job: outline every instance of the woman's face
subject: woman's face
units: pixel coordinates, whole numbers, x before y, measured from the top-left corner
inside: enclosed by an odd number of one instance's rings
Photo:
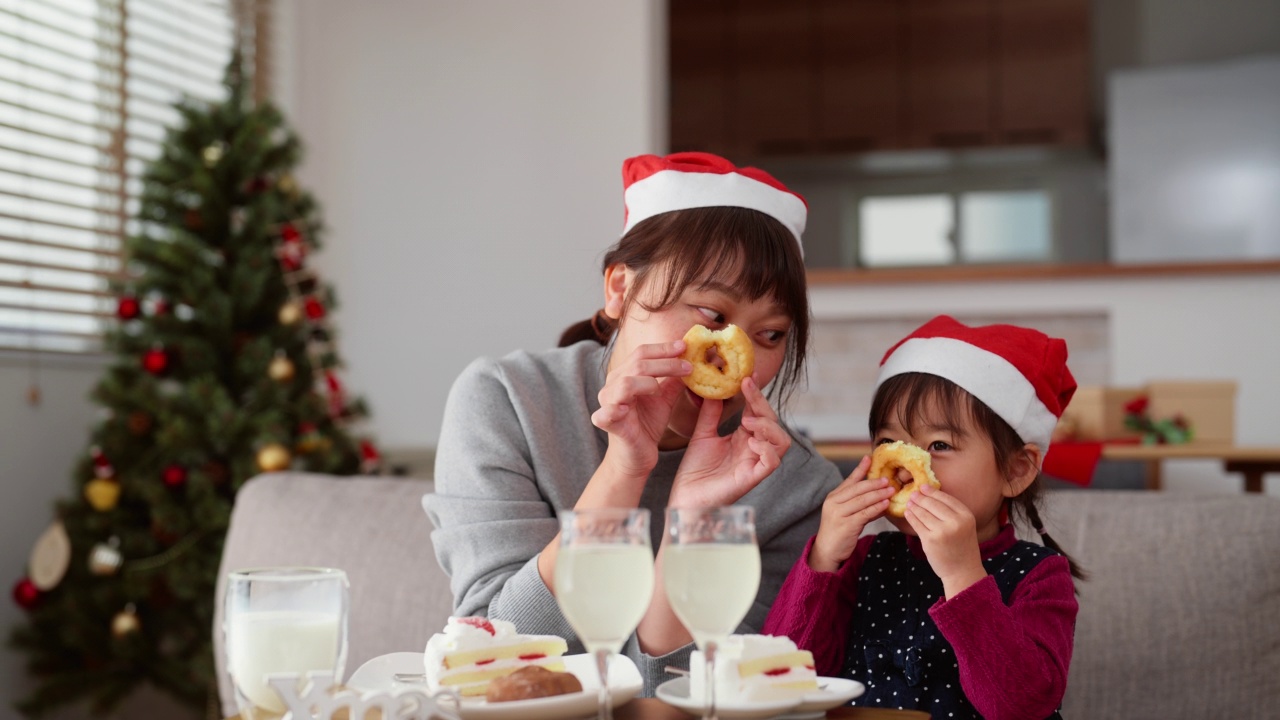
[[[715,278],[689,285],[673,305],[651,312],[644,307],[655,304],[665,284],[665,272],[660,269],[652,274],[633,302],[626,304],[626,316],[620,324],[610,367],[642,345],[680,340],[692,326],[700,324],[714,331],[734,323],[753,341],[755,360],[752,376],[758,387],[765,388],[777,375],[784,361],[792,322],[784,308],[770,297],[749,300],[741,296],[733,286]],[[686,388],[675,403],[666,434],[660,443],[662,450],[684,447],[692,433],[703,400]],[[743,408],[744,398],[739,394],[725,402],[722,418],[731,417]],[[635,291],[634,274],[628,269],[619,268],[626,276],[627,293]],[[606,286],[606,306],[609,291]]]

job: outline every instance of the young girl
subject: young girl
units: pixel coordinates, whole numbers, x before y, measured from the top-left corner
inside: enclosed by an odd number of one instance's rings
[[[665,508],[747,504],[757,507],[757,535],[762,555],[762,579],[756,601],[741,630],[757,633],[794,558],[818,527],[823,498],[841,481],[837,468],[784,428],[761,389],[769,387],[775,399],[783,400],[803,371],[810,315],[800,241],[807,210],[804,201],[766,173],[699,152],[661,157],[646,155],[627,160],[624,167],[625,234],[604,258],[604,309],[565,332],[560,348],[477,360],[455,381],[446,405],[435,468],[435,493],[424,498],[438,559],[451,578],[456,615],[477,614],[512,621],[522,633],[576,637],[555,603],[552,580],[557,548],[557,510],[599,507],[641,507],[651,510],[652,545],[661,564]],[[754,344],[755,366],[738,395],[726,401],[700,399],[681,381],[692,369],[681,357],[684,334],[696,323],[716,330],[731,322],[744,330]],[[666,665],[687,666],[692,639],[672,612],[659,585],[638,628],[622,650],[639,666],[648,692],[667,679]]]
[[[928,450],[941,490],[926,486],[912,496],[904,518],[888,518],[900,531],[860,537],[867,523],[884,515],[894,491],[886,479],[867,479],[868,457],[824,501],[820,528],[792,569],[766,621],[764,633],[786,635],[813,652],[819,674],[852,678],[867,686],[855,705],[920,709],[937,718],[1035,719],[1056,717],[1067,682],[1077,608],[1072,577],[1083,575],[1044,531],[1036,505],[1043,491],[1038,472],[1057,419],[1077,387],[1066,365],[1066,343],[1030,329],[1006,325],[969,327],[943,315],[923,325],[885,354],[870,415],[870,428],[876,444],[902,440]],[[1045,546],[1016,540],[1008,511],[1018,510],[1042,536]]]

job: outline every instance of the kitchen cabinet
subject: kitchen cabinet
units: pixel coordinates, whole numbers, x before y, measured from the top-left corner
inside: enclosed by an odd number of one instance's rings
[[[1083,146],[1089,138],[1089,0],[670,0],[671,149],[703,149],[745,156],[834,153],[913,148],[962,148],[1021,144]]]

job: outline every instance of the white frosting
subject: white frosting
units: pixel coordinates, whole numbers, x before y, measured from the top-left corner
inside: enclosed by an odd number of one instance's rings
[[[428,684],[432,691],[438,690],[442,680],[462,672],[472,672],[478,668],[474,665],[448,669],[444,664],[445,656],[456,653],[521,644],[553,636],[519,635],[511,622],[500,620],[488,620],[495,632],[491,635],[487,629],[463,622],[462,618],[450,617],[443,631],[435,634],[428,640],[424,653],[424,663]],[[487,670],[536,664],[541,665],[560,661],[559,656],[528,660],[513,658],[492,661],[483,665]]]
[[[733,635],[717,648],[715,674],[717,701],[760,701],[798,695],[806,691],[780,686],[806,680],[816,680],[816,670],[802,666],[791,666],[786,674],[774,675],[759,674],[744,678],[739,675],[739,664],[746,661],[797,652],[797,645],[785,636],[750,635]],[[694,651],[690,663],[690,697],[703,699],[706,694],[705,672],[706,668],[704,656],[700,651]]]

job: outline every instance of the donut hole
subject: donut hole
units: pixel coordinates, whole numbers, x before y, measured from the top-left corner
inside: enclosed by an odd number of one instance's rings
[[[726,372],[728,367],[728,363],[719,352],[719,346],[713,343],[706,348],[703,359],[707,365],[716,368],[722,375]]]

